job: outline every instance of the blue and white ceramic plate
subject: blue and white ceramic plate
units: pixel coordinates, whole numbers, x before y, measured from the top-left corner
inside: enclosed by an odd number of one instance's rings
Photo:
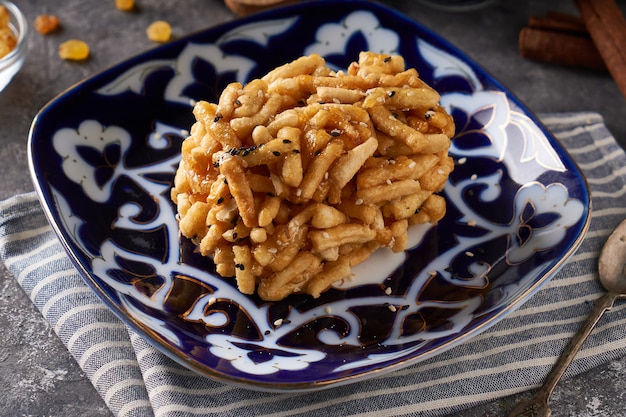
[[[218,26],[152,50],[89,79],[54,100],[39,113],[32,126],[29,148],[33,178],[48,216],[70,256],[87,283],[117,315],[167,355],[206,376],[255,389],[282,391],[307,391],[357,381],[428,358],[473,337],[512,311],[551,277],[580,243],[589,221],[590,197],[583,176],[554,138],[515,97],[466,56],[434,34],[396,12],[375,3],[355,1],[303,3]],[[408,65],[417,68],[422,78],[442,94],[442,103],[455,118],[458,131],[451,150],[457,165],[443,192],[448,202],[447,216],[438,224],[411,228],[411,249],[399,255],[381,250],[356,270],[356,279],[334,287],[318,299],[296,294],[281,302],[268,302],[238,293],[232,281],[216,276],[211,260],[197,256],[188,242],[180,239],[169,192],[179,159],[179,147],[193,121],[191,105],[199,99],[216,100],[226,83],[257,78],[273,68],[305,54],[318,53],[339,70],[357,59],[360,50],[403,55]]]

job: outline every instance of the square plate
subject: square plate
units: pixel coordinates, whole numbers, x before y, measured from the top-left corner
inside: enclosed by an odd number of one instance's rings
[[[375,3],[356,1],[303,3],[230,22],[161,46],[85,80],[44,107],[34,120],[29,137],[29,155],[32,177],[49,220],[83,279],[120,318],[168,356],[208,377],[254,389],[277,391],[308,391],[356,381],[421,361],[471,338],[511,312],[551,277],[580,244],[590,221],[590,195],[582,174],[556,140],[514,96],[465,55],[433,33],[391,9]],[[450,151],[457,164],[443,191],[449,209],[440,224],[412,227],[410,249],[398,255],[382,249],[355,269],[355,280],[337,284],[318,299],[296,294],[280,302],[268,302],[239,293],[231,280],[215,275],[213,262],[194,253],[191,243],[179,238],[175,209],[168,196],[180,156],[180,147],[193,121],[192,104],[199,99],[215,101],[227,83],[258,78],[273,68],[304,55],[319,53],[336,69],[346,68],[362,50],[403,55],[408,67],[416,67],[423,79],[441,93],[443,104],[456,120],[457,132]]]

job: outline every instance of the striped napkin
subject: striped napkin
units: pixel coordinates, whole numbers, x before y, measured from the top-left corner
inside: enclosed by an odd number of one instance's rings
[[[578,251],[548,284],[515,312],[485,332],[467,342],[431,359],[371,380],[307,394],[267,394],[224,385],[191,372],[169,359],[118,320],[83,282],[76,272],[47,222],[34,193],[19,195],[0,203],[0,257],[85,372],[115,416],[317,416],[321,415],[396,416],[439,416],[454,413],[478,404],[525,390],[540,384],[557,357],[590,310],[592,303],[603,292],[597,280],[597,258],[603,243],[613,229],[626,215],[626,156],[604,125],[601,116],[595,113],[571,114],[546,114],[541,118],[569,151],[587,176],[593,197],[593,218],[586,238]],[[604,316],[565,376],[571,376],[626,355],[626,339],[623,327],[626,323],[626,303],[618,301],[613,309]]]

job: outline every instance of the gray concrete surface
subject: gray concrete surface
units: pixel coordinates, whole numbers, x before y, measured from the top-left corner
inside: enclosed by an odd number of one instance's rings
[[[0,94],[0,200],[33,189],[27,170],[26,141],[29,126],[37,111],[52,98],[81,79],[154,46],[144,35],[145,26],[157,18],[167,19],[173,26],[175,35],[180,36],[234,18],[219,0],[189,0],[174,2],[163,0],[136,0],[140,10],[133,13],[122,13],[114,9],[112,0],[16,0],[30,21],[42,13],[58,14],[63,22],[63,31],[45,38],[33,32],[28,58],[23,69],[8,88]],[[442,35],[481,64],[512,91],[535,112],[596,111],[603,115],[609,128],[622,144],[626,145],[626,103],[609,76],[605,74],[526,61],[517,54],[517,35],[531,15],[543,15],[548,9],[576,12],[572,0],[538,1],[498,0],[489,8],[469,13],[448,13],[423,8],[415,1],[386,0],[389,4]],[[109,411],[75,362],[11,276],[0,265],[0,416],[110,416]],[[555,391],[552,403],[554,417],[617,417],[626,415],[626,358],[599,367],[585,374],[562,382]],[[61,62],[57,57],[56,50],[59,41],[75,36],[88,41],[92,48],[92,58],[84,63]],[[473,408],[464,413],[465,417],[502,417],[525,393]]]

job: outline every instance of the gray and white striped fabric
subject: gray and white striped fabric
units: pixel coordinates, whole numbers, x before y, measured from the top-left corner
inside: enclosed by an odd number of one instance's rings
[[[310,394],[267,394],[228,386],[197,375],[170,360],[119,321],[90,290],[77,274],[45,219],[35,193],[20,195],[0,203],[0,257],[63,342],[116,416],[315,416],[322,415],[397,416],[401,415],[438,416],[453,413],[477,404],[528,389],[541,383],[556,358],[590,310],[592,302],[602,293],[597,277],[597,257],[603,243],[613,229],[626,215],[626,156],[604,125],[601,116],[594,113],[544,114],[542,120],[562,142],[586,174],[593,196],[593,219],[585,241],[553,280],[515,312],[484,333],[461,345],[422,363],[371,380]],[[624,333],[626,302],[618,301],[610,313],[605,315],[566,375],[573,375],[626,355],[626,338]]]

